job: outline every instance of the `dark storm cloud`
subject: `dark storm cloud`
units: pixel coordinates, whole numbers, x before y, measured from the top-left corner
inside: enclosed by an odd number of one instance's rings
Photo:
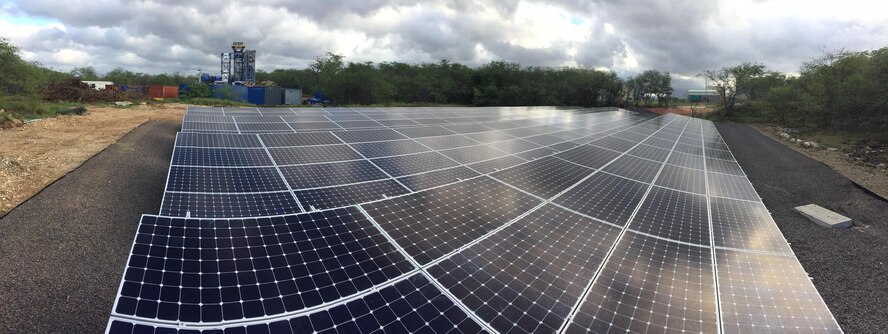
[[[63,70],[80,65],[91,65],[104,72],[119,66],[146,72],[189,72],[197,68],[214,69],[218,66],[218,53],[228,51],[231,41],[241,41],[258,50],[257,66],[265,70],[284,67],[304,67],[326,51],[341,52],[351,61],[433,62],[444,59],[476,66],[491,60],[506,60],[529,66],[573,65],[612,69],[623,75],[631,75],[650,68],[672,72],[677,86],[699,85],[698,72],[748,61],[758,61],[780,71],[796,71],[800,62],[818,55],[822,49],[863,49],[883,46],[888,37],[887,22],[832,18],[828,12],[802,18],[794,11],[745,18],[732,12],[729,6],[740,6],[737,1],[646,0],[629,3],[613,0],[558,0],[545,2],[482,0],[435,0],[418,3],[404,0],[321,0],[240,2],[157,0],[25,0],[0,4],[0,15],[50,22],[29,25],[21,20],[3,23],[4,33],[32,59]],[[748,7],[775,3],[750,1]]]

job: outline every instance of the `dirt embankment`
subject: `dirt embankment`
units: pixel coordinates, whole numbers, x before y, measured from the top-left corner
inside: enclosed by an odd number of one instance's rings
[[[834,148],[825,147],[821,144],[816,144],[812,148],[810,142],[807,146],[803,138],[796,142],[791,142],[792,136],[781,135],[781,130],[771,126],[755,124],[751,126],[769,137],[784,144],[794,150],[825,164],[855,183],[884,198],[888,198],[888,169],[885,168],[885,164],[879,164],[883,157],[868,157],[876,163],[870,163],[858,157],[860,148],[856,147],[852,149]]]
[[[0,216],[4,215],[12,209],[67,173],[75,169],[85,161],[113,143],[136,127],[149,120],[181,120],[188,106],[180,104],[160,104],[158,105],[141,105],[125,109],[113,107],[88,106],[88,114],[81,116],[61,116],[28,123],[21,127],[0,130],[0,192]]]

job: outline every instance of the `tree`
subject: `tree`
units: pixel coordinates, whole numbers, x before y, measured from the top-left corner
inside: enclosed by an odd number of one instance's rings
[[[671,76],[669,72],[663,72],[656,70],[647,70],[642,73],[633,79],[636,98],[644,100],[647,107],[651,107],[651,102],[655,97],[661,107],[665,101],[665,106],[668,107],[668,100],[671,96],[673,92],[671,84]]]
[[[99,79],[99,76],[97,72],[93,67],[89,66],[83,67],[75,67],[69,72],[72,76],[77,77],[84,81],[94,81]]]
[[[324,57],[317,57],[316,61],[309,65],[309,69],[313,76],[314,82],[317,86],[316,91],[318,91],[326,93],[330,88],[338,73],[343,70],[345,65],[344,60],[344,56],[327,51]]]
[[[707,70],[699,75],[704,78],[714,86],[721,99],[725,113],[729,115],[734,111],[738,97],[742,97],[749,91],[753,80],[760,77],[765,74],[765,69],[764,65],[755,63],[745,63],[731,67],[724,67],[718,71]]]

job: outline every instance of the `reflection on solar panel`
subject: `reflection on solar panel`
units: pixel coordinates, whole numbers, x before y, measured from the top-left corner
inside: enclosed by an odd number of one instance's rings
[[[190,107],[175,145],[160,215],[143,215],[107,329],[109,333],[293,333],[415,332],[454,333],[672,332],[677,333],[842,332],[712,123],[675,115],[653,117],[614,109],[502,108],[274,109]]]

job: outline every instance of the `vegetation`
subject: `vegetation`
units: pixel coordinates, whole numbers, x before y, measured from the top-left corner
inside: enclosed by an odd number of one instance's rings
[[[798,75],[793,75],[769,71],[764,65],[747,63],[714,71],[707,71],[700,75],[713,82],[723,101],[722,112],[715,117],[774,123],[805,129],[817,129],[827,131],[883,133],[883,139],[888,139],[888,102],[888,47],[876,50],[855,52],[846,51],[830,52],[803,64]]]
[[[328,52],[324,57],[320,57],[306,69],[281,69],[270,72],[257,71],[257,81],[269,80],[286,87],[301,87],[305,91],[332,97],[336,104],[436,104],[490,106],[541,105],[607,106],[624,105],[632,96],[647,97],[647,104],[657,97],[668,97],[672,94],[671,81],[668,72],[648,71],[638,77],[637,85],[628,86],[614,72],[574,67],[523,67],[517,63],[496,61],[474,68],[444,60],[436,63],[410,64],[397,62],[363,63],[346,62],[343,56]]]

